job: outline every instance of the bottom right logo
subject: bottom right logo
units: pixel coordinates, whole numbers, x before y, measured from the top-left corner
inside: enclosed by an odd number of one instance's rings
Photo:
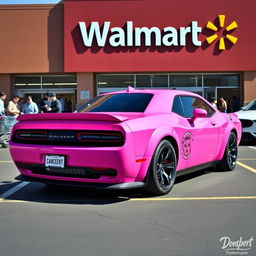
[[[256,240],[252,237],[248,239],[244,239],[243,237],[241,237],[237,240],[232,240],[230,237],[226,236],[220,238],[221,248],[222,249],[226,252],[226,255],[249,255],[250,250],[252,249],[253,243]]]

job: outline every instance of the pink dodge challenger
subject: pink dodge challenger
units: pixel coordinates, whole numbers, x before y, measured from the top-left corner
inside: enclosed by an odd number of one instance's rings
[[[47,114],[39,114],[23,115],[18,118],[18,122],[13,128],[10,143],[10,150],[12,158],[21,173],[18,179],[22,180],[37,181],[52,185],[75,185],[113,189],[143,188],[152,195],[163,195],[169,193],[175,181],[176,176],[209,167],[214,167],[219,170],[233,170],[236,165],[239,144],[241,137],[241,125],[236,114],[225,114],[220,112],[199,95],[188,92],[176,90],[136,90],[129,87],[127,91],[109,93],[98,96],[89,101],[78,110],[79,113]]]

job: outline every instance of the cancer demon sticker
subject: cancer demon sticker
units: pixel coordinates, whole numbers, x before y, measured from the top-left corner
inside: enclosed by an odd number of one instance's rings
[[[181,145],[182,146],[181,151],[182,155],[184,159],[188,159],[190,157],[191,151],[191,145],[193,140],[192,135],[190,132],[186,132],[183,136],[182,142]]]

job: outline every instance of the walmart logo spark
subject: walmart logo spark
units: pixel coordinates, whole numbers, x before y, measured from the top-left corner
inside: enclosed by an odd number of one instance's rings
[[[225,42],[225,38],[233,44],[236,44],[238,38],[227,33],[237,28],[238,26],[236,22],[237,21],[234,21],[231,23],[226,27],[224,33],[225,31],[226,35],[220,38],[219,37],[217,33],[206,38],[206,40],[209,45],[213,43],[215,40],[219,38],[219,45],[218,48],[220,50],[224,50],[226,49]],[[220,30],[224,28],[225,24],[225,15],[218,15],[219,27],[219,28],[217,27],[210,21],[207,23],[206,28],[215,32],[219,32],[217,31]]]

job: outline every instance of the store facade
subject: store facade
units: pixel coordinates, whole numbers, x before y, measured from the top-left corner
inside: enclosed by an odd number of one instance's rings
[[[0,24],[7,24],[0,28],[1,37],[0,42],[0,52],[2,60],[0,64],[0,86],[2,91],[6,91],[9,95],[16,94],[23,96],[33,94],[35,99],[39,99],[43,93],[53,91],[65,98],[72,104],[68,111],[73,110],[88,99],[98,94],[115,90],[122,90],[128,86],[138,88],[179,89],[192,91],[198,93],[208,99],[212,97],[217,98],[221,96],[231,101],[234,97],[240,100],[241,105],[256,98],[256,52],[254,48],[256,38],[254,34],[256,23],[254,16],[254,11],[256,4],[253,0],[243,1],[222,1],[218,0],[214,2],[198,0],[184,3],[179,1],[162,0],[160,5],[157,0],[135,1],[104,1],[66,0],[56,5],[36,5],[0,6]]]

